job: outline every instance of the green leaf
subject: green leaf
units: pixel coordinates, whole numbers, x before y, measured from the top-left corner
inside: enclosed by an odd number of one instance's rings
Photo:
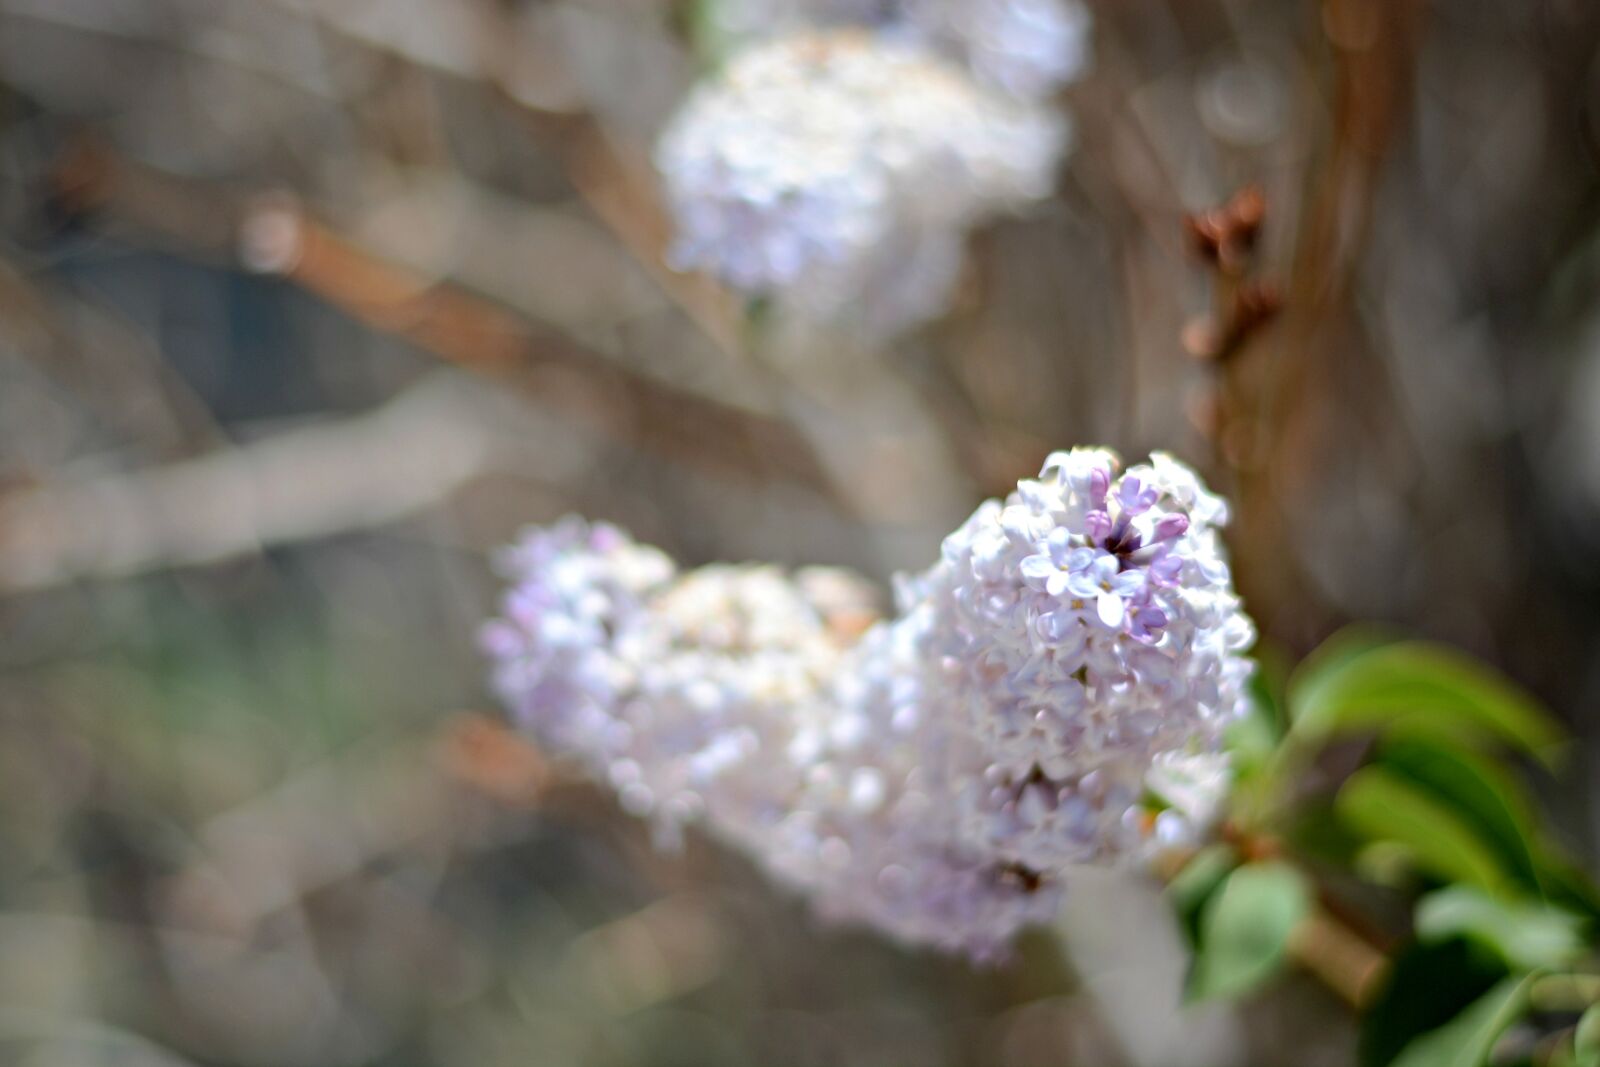
[[[1393,840],[1381,840],[1365,845],[1356,854],[1351,865],[1352,870],[1361,881],[1396,892],[1409,894],[1416,888],[1419,872],[1417,858],[1409,847]]]
[[[1335,800],[1335,810],[1348,828],[1372,841],[1403,845],[1410,853],[1417,867],[1445,882],[1460,881],[1497,894],[1505,887],[1508,877],[1497,856],[1450,806],[1385,767],[1370,765],[1359,770],[1346,781]]]
[[[1241,778],[1247,777],[1266,764],[1279,742],[1278,732],[1270,710],[1253,698],[1245,715],[1233,720],[1224,728],[1224,744],[1232,759],[1236,774]]]
[[[1275,739],[1280,738],[1288,723],[1286,693],[1292,662],[1282,649],[1266,642],[1260,642],[1251,653],[1257,667],[1251,676],[1248,689],[1253,705],[1260,710]]]
[[[1452,809],[1496,855],[1505,871],[1532,894],[1593,919],[1600,919],[1600,893],[1589,874],[1545,840],[1539,828],[1533,802],[1513,772],[1488,756],[1418,737],[1399,737],[1386,742],[1376,754],[1376,762],[1422,787]]]
[[[1592,876],[1580,865],[1573,862],[1557,850],[1545,845],[1536,850],[1535,858],[1541,886],[1547,899],[1566,908],[1580,912],[1592,920],[1600,920],[1600,890],[1595,886]]]
[[[1364,843],[1363,839],[1351,830],[1332,808],[1331,798],[1319,798],[1314,802],[1306,803],[1286,814],[1285,838],[1295,854],[1313,859],[1324,865],[1345,869],[1352,866]]]
[[[1269,862],[1244,866],[1232,871],[1206,903],[1201,913],[1199,947],[1191,976],[1190,995],[1195,998],[1238,997],[1260,986],[1282,966],[1292,930],[1310,910],[1311,898],[1304,877],[1284,863]]]
[[[1449,807],[1494,853],[1501,868],[1536,894],[1541,892],[1540,872],[1533,853],[1537,836],[1531,803],[1515,778],[1500,766],[1478,754],[1416,738],[1405,738],[1384,744],[1376,762],[1431,793],[1435,799]]]
[[[1412,943],[1396,953],[1382,987],[1362,1017],[1358,1061],[1361,1067],[1388,1067],[1415,1038],[1446,1025],[1508,974],[1504,962],[1475,944],[1462,939],[1433,943]]]
[[[732,44],[725,25],[719,17],[718,0],[684,0],[674,12],[683,28],[695,58],[699,60],[703,73],[710,74],[720,68],[726,59]]]
[[[1591,1062],[1600,1062],[1600,1004],[1596,1004],[1587,1009],[1580,1018],[1574,1032],[1574,1055],[1580,1063]]]
[[[1564,736],[1559,726],[1529,694],[1491,668],[1447,646],[1414,640],[1374,645],[1375,639],[1366,633],[1332,639],[1331,648],[1312,655],[1289,682],[1289,704],[1295,735],[1317,742],[1342,732],[1397,729],[1473,743],[1492,738],[1549,762]]]
[[[1197,949],[1201,943],[1200,921],[1203,909],[1229,873],[1238,866],[1238,858],[1232,849],[1225,845],[1212,845],[1196,853],[1168,883],[1166,891],[1191,947]]]
[[[1528,1005],[1528,990],[1533,980],[1531,976],[1504,978],[1450,1022],[1417,1038],[1405,1047],[1395,1062],[1395,1067],[1480,1067],[1487,1064],[1496,1043],[1503,1033],[1526,1012]]]
[[[1284,807],[1281,797],[1282,777],[1273,773],[1280,759],[1282,734],[1277,716],[1259,696],[1252,696],[1246,714],[1233,720],[1224,728],[1223,743],[1231,763],[1233,782],[1227,802],[1228,814],[1243,827],[1249,828],[1265,822]]]
[[[1403,638],[1396,632],[1374,626],[1357,625],[1344,628],[1323,642],[1302,660],[1291,672],[1285,685],[1285,702],[1290,724],[1305,716],[1305,709],[1327,704],[1346,669],[1357,659],[1375,650],[1399,643]]]
[[[1438,941],[1460,936],[1469,938],[1496,952],[1515,971],[1557,966],[1574,960],[1583,954],[1582,919],[1567,912],[1546,905],[1496,900],[1468,886],[1457,885],[1429,894],[1419,902],[1416,912],[1417,935],[1425,941]]]

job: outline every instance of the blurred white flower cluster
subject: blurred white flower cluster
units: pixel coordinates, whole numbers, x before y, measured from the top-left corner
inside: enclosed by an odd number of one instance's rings
[[[738,0],[716,8],[723,33],[743,45],[721,71],[692,93],[657,143],[656,158],[677,232],[669,257],[676,268],[706,270],[740,293],[804,320],[845,324],[880,339],[941,313],[957,280],[966,232],[983,218],[1048,196],[1071,128],[1043,98],[1080,73],[1086,62],[1088,16],[1077,0],[912,0],[886,5],[850,0]]]
[[[1233,590],[1218,534],[1227,510],[1186,467],[1163,454],[1123,472],[1109,451],[1058,452],[1004,502],[989,501],[945,542],[940,563],[897,584],[898,615],[853,636],[867,594],[836,572],[785,573],[765,566],[713,566],[680,575],[663,555],[606,526],[573,520],[531,532],[505,557],[511,584],[500,616],[483,631],[498,690],[523,725],[544,743],[572,756],[671,839],[692,822],[746,851],[830,919],[868,924],[900,940],[988,958],[1002,951],[1020,926],[1052,917],[1065,874],[1075,865],[1136,860],[1195,841],[1214,817],[1229,782],[1220,731],[1244,709],[1254,630]]]
[[[708,0],[706,14],[716,37],[737,47],[810,28],[858,27],[873,30],[886,38],[908,43],[965,68],[979,83],[1022,100],[1041,100],[1081,77],[1091,64],[1089,41],[1093,18],[1082,0]]]

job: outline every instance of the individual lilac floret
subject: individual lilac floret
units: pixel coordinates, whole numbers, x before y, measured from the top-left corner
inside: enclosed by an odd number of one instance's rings
[[[529,535],[505,559],[514,584],[484,635],[498,690],[523,724],[548,745],[571,755],[670,838],[690,822],[751,854],[777,880],[806,896],[823,917],[869,925],[899,940],[989,959],[1001,954],[1019,927],[1051,918],[1069,871],[1078,864],[1136,861],[1195,841],[1218,816],[1229,780],[1220,731],[1245,708],[1252,627],[1232,589],[1218,533],[1227,509],[1187,468],[1164,454],[1124,471],[1109,451],[1084,449],[1055,454],[1004,502],[989,501],[945,541],[939,563],[898,583],[899,615],[864,629],[861,584],[837,573],[789,576],[773,567],[717,565],[679,576],[657,551],[636,545],[612,528],[571,521]]]

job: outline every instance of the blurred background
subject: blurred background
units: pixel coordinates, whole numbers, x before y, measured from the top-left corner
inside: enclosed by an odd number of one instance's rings
[[[878,348],[822,332],[760,345],[730,297],[661,265],[667,230],[649,164],[650,142],[697,76],[689,9],[670,0],[0,0],[0,1064],[71,1065],[955,1064],[1345,1062],[1351,1046],[1341,1008],[1308,984],[1240,1014],[1175,1008],[1182,956],[1150,891],[1091,878],[1068,909],[1073,952],[1041,932],[1007,966],[985,971],[814,924],[801,906],[704,841],[658,855],[642,828],[501,729],[473,639],[497,588],[487,556],[521,526],[574,511],[619,522],[690,564],[725,558],[850,565],[877,579],[934,559],[941,535],[1060,446],[1164,447],[1201,466],[1237,503],[1232,552],[1268,655],[1295,657],[1347,619],[1385,620],[1484,654],[1544,697],[1587,743],[1551,804],[1570,843],[1594,859],[1600,632],[1600,8],[1585,0],[1097,0],[1092,73],[1063,96],[1078,135],[1053,201],[976,235],[956,306],[937,324]],[[1204,258],[1187,218],[1256,185],[1266,212],[1243,286]]]

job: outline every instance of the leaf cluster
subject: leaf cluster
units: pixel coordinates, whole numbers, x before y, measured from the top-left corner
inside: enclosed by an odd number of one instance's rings
[[[1505,1063],[1600,1067],[1600,971],[1595,950],[1600,897],[1594,882],[1553,840],[1527,785],[1528,773],[1551,774],[1560,767],[1567,745],[1563,730],[1532,696],[1491,668],[1449,647],[1360,629],[1337,635],[1292,672],[1263,657],[1252,713],[1229,732],[1236,780],[1223,840],[1192,855],[1170,882],[1169,897],[1194,951],[1188,989],[1193,998],[1239,997],[1255,992],[1296,962],[1317,973],[1350,999],[1360,1015],[1362,1067],[1467,1067]]]

